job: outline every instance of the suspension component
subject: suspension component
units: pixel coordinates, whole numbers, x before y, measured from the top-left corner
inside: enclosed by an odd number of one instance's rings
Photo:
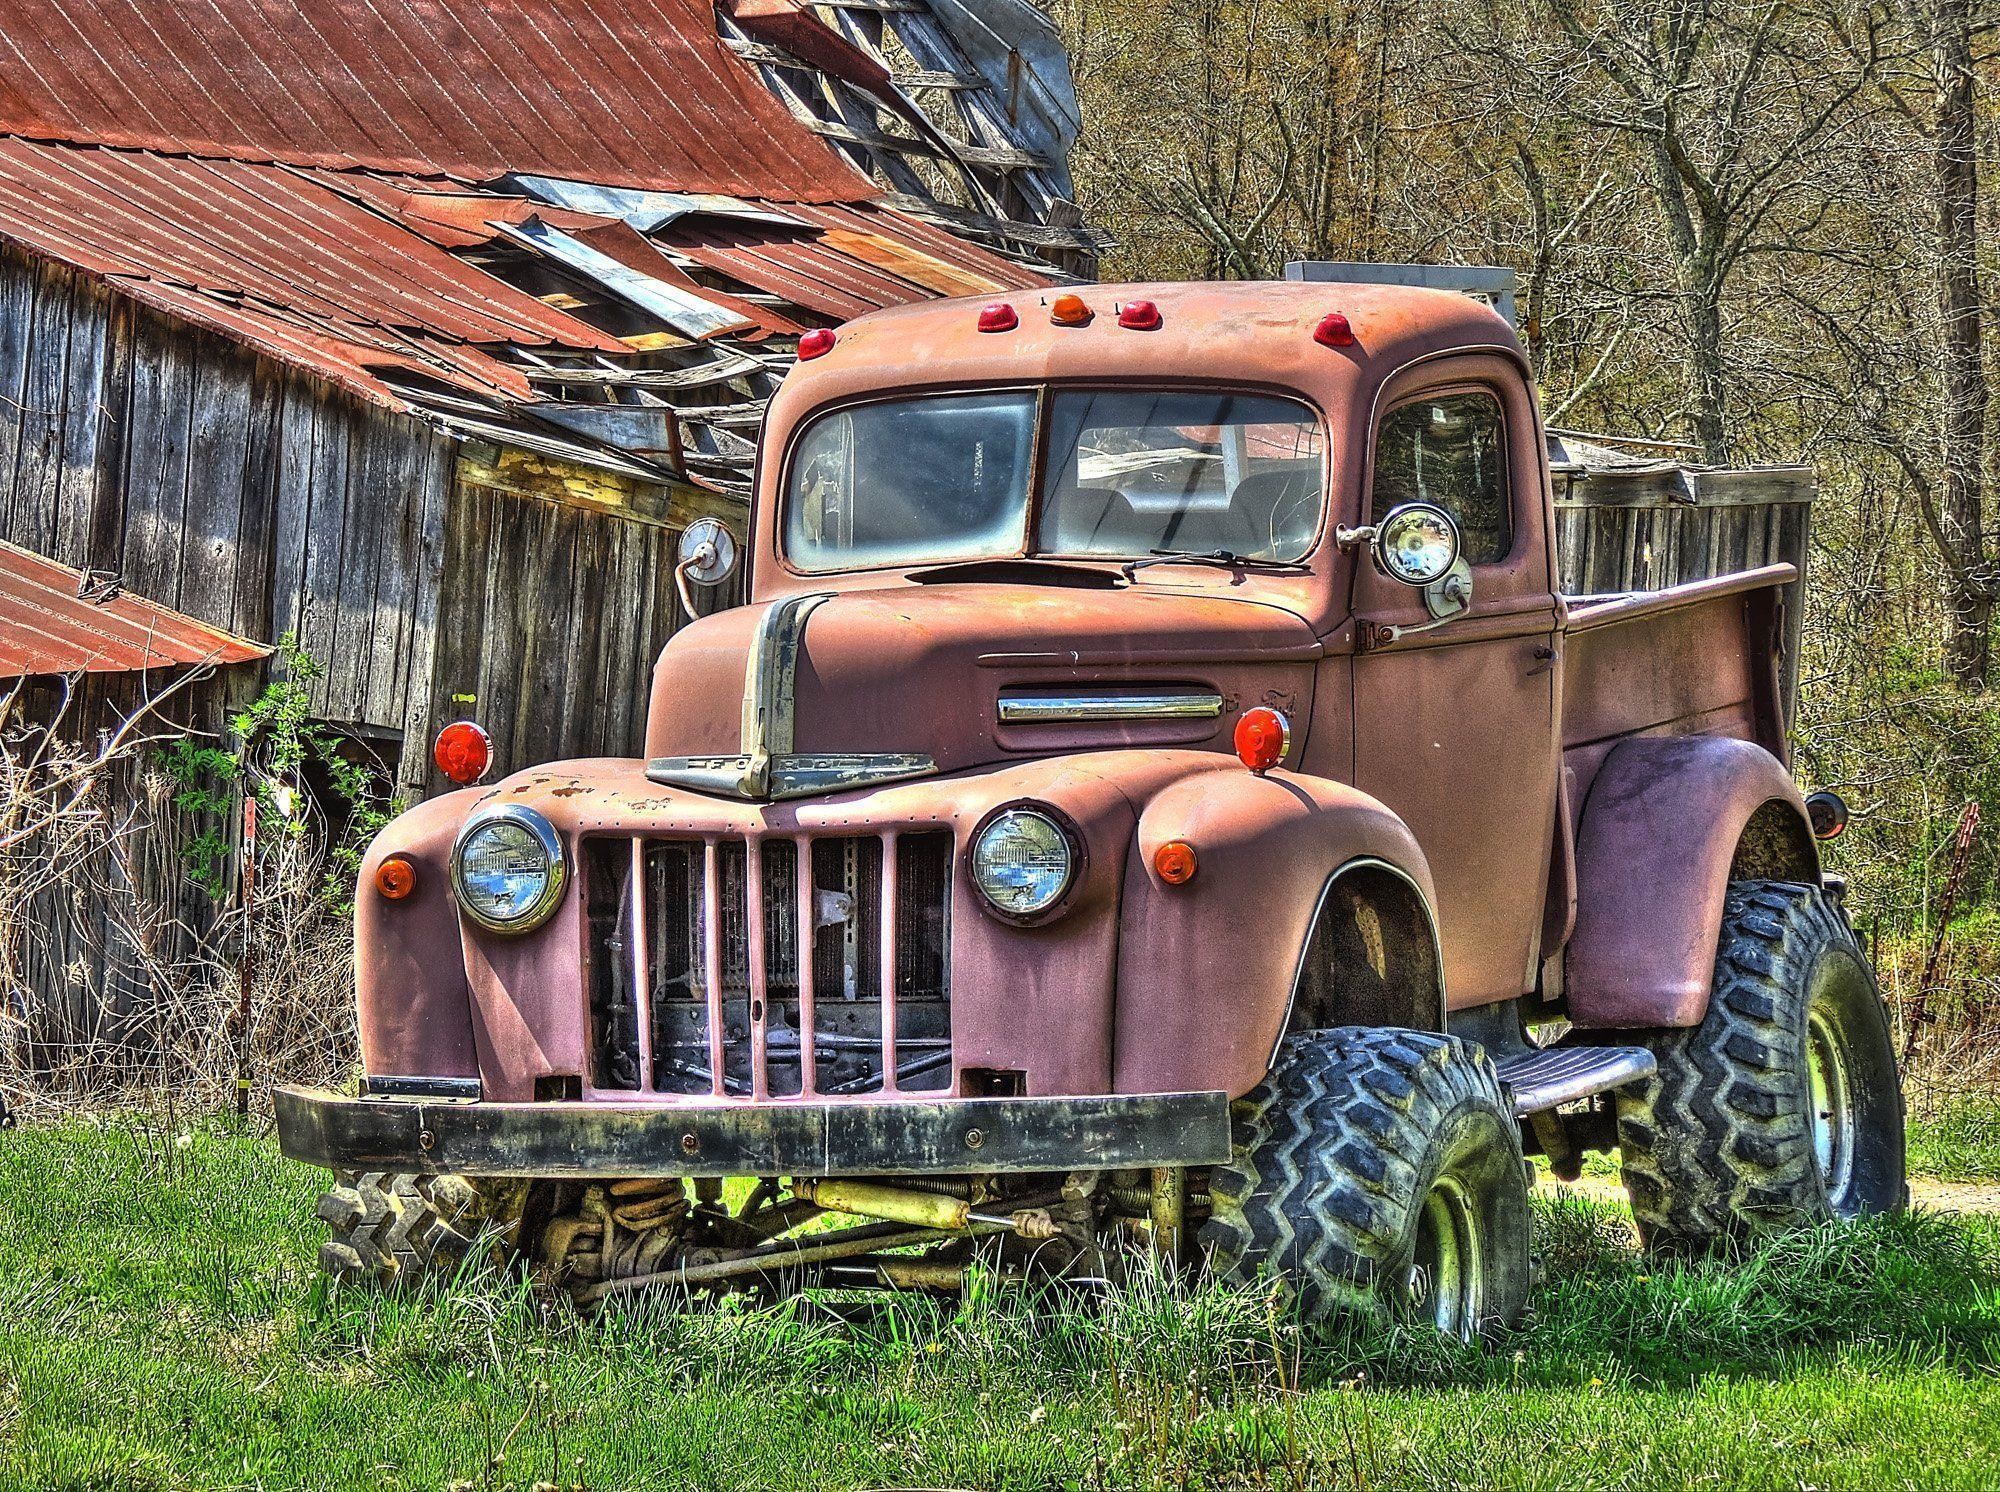
[[[793,1193],[826,1210],[960,1233],[976,1223],[1013,1229],[1017,1224],[1014,1216],[975,1211],[970,1199],[858,1181],[794,1179]]]

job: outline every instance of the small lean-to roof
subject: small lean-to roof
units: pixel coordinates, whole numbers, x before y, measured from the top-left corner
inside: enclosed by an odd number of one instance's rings
[[[719,37],[710,0],[181,0],[5,0],[0,5],[0,132],[40,140],[83,141],[182,154],[340,169],[362,167],[484,182],[515,171],[658,190],[755,195],[801,201],[860,200],[876,195],[875,186],[832,152],[767,90]]]
[[[156,603],[115,589],[102,599],[93,598],[89,575],[0,541],[0,681],[83,672],[130,672],[178,665],[242,663],[265,657],[272,649],[209,626]]]

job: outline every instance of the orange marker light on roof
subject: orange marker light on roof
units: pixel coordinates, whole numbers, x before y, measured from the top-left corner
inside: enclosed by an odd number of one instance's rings
[[[1050,319],[1055,324],[1065,326],[1076,326],[1087,325],[1093,318],[1093,312],[1081,296],[1074,293],[1066,293],[1057,297],[1051,307]]]
[[[410,861],[400,856],[392,856],[383,860],[376,868],[374,882],[377,893],[387,900],[401,900],[412,894],[416,886],[415,868]]]
[[[1323,317],[1314,330],[1314,340],[1322,345],[1337,348],[1352,347],[1356,342],[1356,337],[1349,320],[1343,313],[1331,312]]]
[[[837,341],[836,332],[827,328],[817,328],[808,331],[801,336],[798,346],[798,355],[801,360],[815,359],[831,351]]]
[[[1122,328],[1147,331],[1159,329],[1163,323],[1161,312],[1153,301],[1140,299],[1125,303],[1119,310],[1119,324]]]
[[[1193,846],[1186,841],[1174,840],[1163,844],[1155,851],[1154,868],[1162,881],[1170,885],[1183,885],[1194,877],[1197,867],[1197,857]]]
[[[467,720],[451,722],[440,731],[434,747],[434,759],[440,771],[456,784],[469,785],[483,777],[491,764],[492,750],[489,736],[477,723]]]
[[[1005,302],[988,304],[980,311],[977,325],[980,332],[993,333],[1011,331],[1019,325],[1018,316],[1013,306]]]
[[[1290,740],[1289,722],[1283,714],[1271,708],[1259,706],[1246,711],[1238,720],[1234,733],[1234,746],[1239,757],[1252,772],[1262,775],[1281,763],[1289,752]]]

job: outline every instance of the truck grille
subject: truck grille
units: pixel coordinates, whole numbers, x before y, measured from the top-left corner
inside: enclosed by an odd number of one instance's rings
[[[587,841],[584,855],[591,958],[592,1087],[603,1091],[772,1098],[949,1090],[953,1083],[947,958],[953,839],[948,830],[821,838]]]

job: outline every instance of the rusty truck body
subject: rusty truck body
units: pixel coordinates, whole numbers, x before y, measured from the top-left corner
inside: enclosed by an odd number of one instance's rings
[[[684,627],[659,656],[643,759],[560,762],[426,801],[385,829],[364,864],[355,925],[363,1091],[279,1094],[285,1151],[341,1173],[323,1205],[338,1273],[405,1274],[485,1227],[588,1299],[655,1282],[717,1288],[796,1281],[952,1288],[972,1261],[1109,1276],[1132,1239],[1233,1277],[1288,1271],[1310,1311],[1357,1299],[1407,1303],[1462,1335],[1517,1313],[1530,1276],[1524,1153],[1569,1170],[1587,1149],[1618,1148],[1642,1230],[1656,1247],[1705,1247],[1818,1217],[1901,1205],[1901,1102],[1881,1007],[1791,772],[1779,690],[1783,565],[1637,595],[1559,595],[1545,441],[1529,365],[1504,320],[1448,292],[1363,285],[1109,285],[884,312],[816,336],[770,408],[745,552],[748,602]],[[758,1177],[748,1197],[725,1198],[720,1177]],[[857,1226],[796,1235],[825,1212]]]

